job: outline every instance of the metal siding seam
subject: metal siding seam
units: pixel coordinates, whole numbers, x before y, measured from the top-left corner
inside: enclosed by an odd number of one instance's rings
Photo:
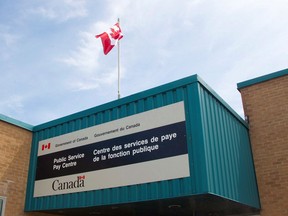
[[[215,109],[215,104],[213,98],[209,93],[210,92],[206,92],[207,98],[208,102],[209,101],[207,109],[211,110],[211,116],[209,126],[210,124],[210,132],[209,136],[210,136],[211,143],[209,143],[212,147],[213,149],[214,150],[210,152],[211,157],[213,154],[213,177],[212,177],[214,181],[214,191],[215,191],[220,194],[222,189],[221,181],[222,173],[222,168],[220,150],[219,152],[220,145],[217,134],[217,125],[216,127],[217,121],[217,117]]]
[[[32,202],[33,200],[29,197],[32,197],[29,195],[33,194],[33,188],[32,179],[35,179],[34,172],[35,168],[36,170],[36,162],[35,164],[36,159],[37,158],[32,156],[36,154],[35,146],[36,140],[38,136],[38,133],[33,133],[31,148],[30,153],[30,157],[29,166],[27,183],[26,190],[25,208],[25,211],[32,209],[33,209]]]
[[[240,179],[239,172],[239,143],[237,146],[237,138],[236,140],[237,135],[234,124],[233,123],[231,120],[230,116],[229,115],[230,127],[229,125],[230,133],[230,142],[233,146],[233,152],[231,156],[232,156],[231,161],[234,167],[232,170],[234,174],[234,181],[237,185],[235,186],[236,192],[234,199],[237,200],[239,199],[239,192],[242,190],[239,190],[239,181],[240,183],[239,177]]]
[[[229,128],[230,132],[229,134],[230,138],[230,142],[232,146],[231,162],[232,165],[234,166],[232,170],[233,172],[234,180],[235,194],[235,199],[238,200],[239,194],[239,186],[238,188],[239,182],[239,146],[240,148],[239,144],[236,143],[236,133],[235,128],[230,116],[228,116],[229,124]]]
[[[210,152],[212,153],[210,154],[214,156],[214,160],[213,163],[214,167],[213,178],[215,182],[215,186],[214,190],[218,192],[217,193],[221,194],[223,190],[223,172],[222,174],[223,168],[221,150],[222,144],[218,136],[218,128],[217,123],[219,120],[217,115],[216,106],[216,102],[209,92],[207,92],[208,98],[210,102],[208,107],[207,108],[207,109],[211,109],[211,123],[210,123],[212,127],[211,130],[211,134],[210,134],[212,142],[211,144],[214,148],[214,151]]]
[[[217,189],[219,192],[220,193],[225,193],[225,177],[224,173],[223,173],[225,169],[224,170],[223,153],[222,155],[223,151],[224,144],[219,135],[219,124],[221,120],[219,118],[217,106],[217,102],[213,97],[209,95],[210,96],[211,104],[213,111],[214,116],[213,121],[214,128],[213,131],[213,136],[215,140],[216,151],[215,154],[216,161],[215,162],[216,165],[218,164],[218,166],[216,166],[216,172],[214,173],[216,174],[215,179],[217,179]]]
[[[220,150],[221,154],[221,166],[223,170],[222,173],[222,179],[223,179],[222,183],[223,193],[227,195],[229,194],[229,188],[228,190],[229,184],[228,178],[229,174],[227,167],[227,163],[226,162],[228,161],[227,156],[227,149],[228,145],[224,138],[223,133],[223,117],[221,111],[224,109],[218,101],[216,101],[217,115],[218,118],[217,123],[217,129],[218,139],[221,144]]]
[[[229,115],[229,126],[230,134],[229,132],[230,138],[229,137],[232,147],[231,162],[234,167],[232,168],[233,172],[235,187],[236,192],[235,195],[235,199],[238,199],[239,191],[239,186],[238,188],[239,182],[239,175],[238,171],[239,165],[239,148],[237,144],[236,146],[235,137],[235,131],[233,126],[233,122],[231,120]]]
[[[205,122],[206,114],[203,110],[203,106],[204,100],[203,90],[199,83],[191,83],[191,96],[189,97],[191,104],[191,108],[190,112],[191,118],[191,136],[192,140],[193,158],[193,162],[192,173],[194,173],[194,183],[191,177],[191,183],[194,187],[195,194],[207,193],[208,191],[209,183],[207,178],[207,174],[208,168],[206,167],[210,164],[207,163],[205,154],[206,152],[204,144],[206,139],[204,131],[206,130],[206,126]]]
[[[228,134],[229,136],[228,129],[228,119],[227,114],[225,111],[225,109],[220,110],[222,111],[223,126],[222,131],[222,137],[224,138],[224,142],[227,144],[226,154],[227,168],[228,171],[234,170],[232,168],[231,153],[232,153],[231,146],[231,142],[230,144],[229,139]],[[235,192],[234,190],[235,186],[233,185],[234,181],[233,175],[234,176],[233,172],[231,173],[226,173],[227,177],[228,177],[227,181],[229,182],[228,187],[228,194],[230,197],[234,197],[235,196]]]
[[[146,111],[150,110],[154,108],[153,99],[151,96],[147,98],[146,97],[145,104],[145,111]]]
[[[208,150],[206,144],[209,140],[209,138],[207,135],[207,130],[209,130],[208,126],[206,122],[209,114],[208,114],[206,108],[205,110],[205,105],[206,99],[204,90],[200,84],[199,87],[200,96],[199,94],[200,105],[200,108],[199,113],[201,113],[201,125],[198,125],[203,127],[201,127],[202,139],[203,139],[201,143],[198,144],[203,148],[203,152],[202,153],[204,158],[201,158],[203,163],[207,166],[202,167],[205,172],[206,187],[206,191],[205,190],[204,188],[203,192],[208,192],[209,192],[211,187],[211,182],[210,178],[208,178],[210,170],[211,170],[211,161],[207,154],[209,149],[208,147]]]
[[[219,109],[221,109],[221,111],[219,111],[219,120],[221,123],[221,127],[222,131],[221,136],[221,141],[223,144],[222,155],[223,153],[223,166],[222,166],[224,171],[223,176],[223,192],[227,197],[231,196],[231,182],[229,177],[231,173],[231,169],[229,169],[229,165],[231,161],[230,157],[229,159],[228,149],[230,145],[230,143],[226,140],[224,135],[223,134],[225,130],[225,128],[223,128],[224,118],[225,115],[231,115],[224,107],[219,105]],[[223,117],[222,115],[223,113]]]
[[[208,187],[208,191],[214,191],[215,186],[215,182],[213,178],[214,176],[213,171],[214,173],[214,168],[215,164],[214,163],[214,159],[212,155],[211,154],[213,146],[213,145],[210,144],[214,141],[211,138],[211,126],[210,122],[211,116],[211,110],[207,108],[209,101],[207,97],[207,93],[203,87],[202,89],[203,94],[202,92],[204,98],[203,103],[202,112],[206,114],[204,123],[205,127],[203,128],[205,136],[205,139],[203,144],[205,148],[205,155],[207,163],[207,177]]]
[[[186,196],[189,194],[195,193],[195,187],[192,186],[196,184],[191,180],[196,178],[193,176],[195,175],[195,171],[194,166],[195,166],[194,162],[195,158],[194,157],[195,151],[192,146],[196,144],[192,141],[194,141],[194,138],[192,134],[192,124],[194,124],[194,121],[192,120],[193,116],[192,115],[194,111],[195,113],[195,108],[194,101],[198,100],[197,99],[197,98],[192,97],[195,87],[195,86],[191,85],[191,84],[187,86],[187,90],[185,104],[186,127],[187,135],[186,140],[187,138],[188,151],[189,163],[190,173],[190,177],[188,178],[183,179],[183,192]]]

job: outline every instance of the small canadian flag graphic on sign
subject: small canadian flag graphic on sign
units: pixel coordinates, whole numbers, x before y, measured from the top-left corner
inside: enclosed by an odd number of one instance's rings
[[[50,149],[50,145],[52,144],[49,143],[47,144],[43,144],[42,147],[42,151],[44,151],[46,149]]]
[[[76,177],[79,179],[77,180],[84,180],[85,179],[85,175],[81,176]]]

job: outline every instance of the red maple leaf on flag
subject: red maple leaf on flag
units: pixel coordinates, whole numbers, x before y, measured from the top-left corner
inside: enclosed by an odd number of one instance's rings
[[[52,144],[49,143],[47,144],[43,144],[42,147],[42,151],[44,151],[46,149],[50,149],[50,145]]]
[[[118,22],[114,26],[107,31],[102,33],[102,34],[97,35],[94,37],[99,38],[100,36],[102,43],[103,47],[103,51],[106,56],[114,46],[117,45],[118,41],[122,38],[123,38],[123,35],[121,29]]]

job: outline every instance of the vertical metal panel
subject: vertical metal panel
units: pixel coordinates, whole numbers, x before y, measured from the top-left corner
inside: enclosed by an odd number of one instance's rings
[[[85,207],[117,204],[187,196],[210,193],[248,204],[254,205],[253,201],[258,192],[254,189],[256,183],[247,129],[239,119],[213,91],[196,75],[171,83],[87,110],[35,127],[32,146],[25,209],[29,211]],[[36,173],[38,141],[42,140],[118,119],[174,103],[184,100],[186,119],[187,139],[190,169],[190,177],[122,187],[45,197],[33,198],[34,182]]]
[[[207,176],[207,184],[209,193],[215,194],[241,203],[253,206],[260,206],[259,201],[258,192],[252,154],[247,127],[244,122],[235,117],[230,108],[226,106],[223,106],[223,103],[203,86],[200,87],[200,100],[203,134],[204,141],[203,145],[205,149],[205,160]]]

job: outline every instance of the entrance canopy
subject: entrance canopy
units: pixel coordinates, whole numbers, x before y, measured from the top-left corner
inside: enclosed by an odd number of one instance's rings
[[[258,192],[247,125],[219,96],[196,75],[173,82],[124,98],[40,125],[33,128],[33,138],[25,210],[46,212],[69,215],[140,215],[144,212],[155,215],[169,215],[173,214],[190,215],[195,212],[199,215],[204,214],[217,213],[224,215],[253,213],[258,211],[260,207]]]

